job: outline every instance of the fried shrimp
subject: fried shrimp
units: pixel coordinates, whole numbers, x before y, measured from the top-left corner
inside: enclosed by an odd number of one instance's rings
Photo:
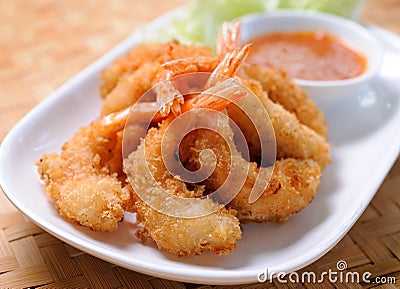
[[[263,78],[253,71],[255,75],[241,74],[243,84],[255,93],[269,114],[276,136],[278,160],[273,167],[260,167],[254,162],[249,163],[243,158],[238,150],[229,150],[227,144],[216,136],[214,132],[207,130],[199,130],[193,133],[185,141],[193,146],[181,151],[181,159],[185,161],[185,166],[190,170],[198,170],[200,165],[198,152],[208,149],[212,150],[218,159],[215,170],[211,176],[204,181],[207,190],[214,191],[224,183],[230,170],[230,162],[233,157],[244,165],[250,165],[246,181],[239,193],[227,207],[235,210],[241,222],[264,222],[268,221],[285,222],[294,214],[306,207],[313,199],[320,185],[321,167],[325,167],[330,161],[330,150],[329,145],[324,138],[305,125],[301,124],[294,114],[284,108],[290,109],[290,100],[282,103],[283,107],[279,104],[271,101],[256,77]],[[234,105],[228,108],[229,115],[239,126],[243,132],[253,154],[260,152],[261,144],[255,127],[242,111]],[[224,42],[216,47],[219,54],[228,53],[237,47],[237,41],[240,30],[240,24],[236,23],[234,25],[222,27],[223,33],[218,37]],[[270,182],[259,198],[254,202],[250,202],[252,189],[255,185],[257,177],[263,170],[263,175],[271,177]],[[225,125],[224,139],[232,139],[233,132]],[[302,100],[308,100],[306,94]],[[239,102],[244,102],[247,100],[242,98]],[[261,155],[255,155],[256,160]],[[296,97],[289,95],[297,101]]]
[[[199,57],[197,58],[183,58],[170,61],[161,65],[161,69],[156,77],[156,82],[161,82],[161,84],[157,86],[157,102],[161,115],[165,117],[172,111],[174,115],[180,115],[180,105],[184,103],[184,99],[178,89],[171,83],[170,79],[181,74],[197,72],[211,72],[217,67],[218,63],[217,59],[210,57]]]
[[[137,221],[143,224],[143,228],[136,231],[137,237],[144,243],[149,237],[155,241],[159,249],[164,250],[179,256],[185,256],[198,255],[205,251],[209,251],[217,255],[228,254],[237,247],[236,241],[241,239],[241,231],[239,225],[239,221],[235,216],[235,211],[232,210],[222,209],[216,213],[202,217],[194,219],[175,218],[158,212],[148,206],[142,202],[136,202],[137,214]]]
[[[153,86],[153,80],[155,76],[160,68],[160,64],[155,62],[150,62],[144,64],[135,70],[130,73],[125,73],[118,79],[117,83],[112,91],[108,94],[104,100],[101,110],[101,115],[106,115],[111,113],[116,112],[128,107],[134,103],[149,89]]]
[[[195,58],[182,58],[169,61],[161,64],[157,62],[153,62],[145,63],[134,71],[130,73],[123,74],[119,79],[115,87],[106,97],[103,104],[101,113],[104,115],[121,110],[132,105],[149,89],[158,83],[164,81],[168,84],[167,80],[175,76],[182,74],[194,72],[212,72],[218,64],[218,60],[213,57],[199,57]],[[171,102],[174,98],[175,94],[171,94],[167,87],[163,90],[158,92],[157,97],[158,106],[162,109],[166,104]],[[170,108],[169,106],[165,108],[166,114],[162,113],[164,116],[168,114]],[[168,100],[166,97],[172,98]]]
[[[235,211],[221,208],[212,213],[207,213],[206,208],[213,204],[210,199],[204,199],[200,201],[200,210],[205,212],[203,216],[194,218],[187,218],[171,216],[156,210],[144,202],[139,196],[135,196],[136,201],[135,205],[138,221],[144,226],[135,233],[143,242],[148,238],[153,239],[159,248],[180,256],[197,255],[206,250],[218,254],[227,254],[237,247],[236,241],[242,237],[238,219],[235,216]],[[161,186],[168,194],[186,198],[203,196],[204,187],[193,185],[194,189],[190,190],[182,180],[170,174],[165,166],[161,150],[164,134],[174,117],[171,113],[168,118],[162,122],[158,128],[151,128],[136,151],[131,153],[125,163],[125,171],[130,178],[130,182],[135,184],[134,188],[144,190],[148,198],[157,203],[167,203],[165,199],[157,193]],[[185,101],[181,112],[189,111],[198,108],[210,108],[220,110],[248,93],[233,85],[230,80],[209,89],[200,95]],[[223,99],[209,95],[217,91],[229,99]],[[149,170],[156,183],[154,185],[145,174],[146,170]],[[187,209],[195,211],[197,207]],[[141,158],[144,154],[145,159]]]
[[[100,76],[103,82],[100,88],[100,95],[104,98],[113,90],[117,83],[119,78],[125,73],[134,71],[144,64],[159,60],[163,58],[165,53],[165,44],[142,44],[133,48],[126,56],[119,58],[101,72]]]
[[[104,115],[121,110],[135,103],[142,94],[158,82],[168,79],[167,75],[170,71],[161,65],[172,60],[178,60],[187,58],[198,61],[200,59],[212,59],[213,57],[211,48],[191,45],[183,45],[176,41],[173,41],[165,44],[144,44],[136,47],[126,56],[117,60],[108,68],[102,71],[101,76],[103,83],[101,89],[102,95],[105,99],[100,113]],[[178,74],[177,72],[173,72],[174,76]],[[212,71],[213,67],[206,70]],[[172,67],[178,67],[175,63]],[[188,73],[182,71],[180,73]]]
[[[136,235],[144,242],[149,238],[153,239],[159,248],[180,256],[198,255],[203,251],[207,250],[216,254],[227,254],[237,247],[236,241],[241,238],[241,232],[238,219],[234,216],[234,211],[230,211],[224,208],[212,214],[197,218],[190,219],[186,218],[178,218],[161,213],[149,206],[136,196],[137,200],[135,204],[137,216],[137,221],[141,223],[143,227],[136,231]],[[159,156],[161,155],[161,142],[168,122],[163,122],[158,129],[153,128],[149,130],[147,135],[137,150],[129,156],[128,160],[125,167],[131,174],[135,176],[135,180],[139,178],[146,165],[150,168],[152,174],[168,193],[184,197],[193,197],[203,193],[204,188],[199,187],[194,190],[189,190],[185,183],[167,173],[163,161]],[[143,149],[146,149],[146,158],[148,163],[145,165],[138,155],[143,154]]]
[[[263,222],[272,221],[281,223],[286,221],[294,214],[306,207],[312,200],[317,192],[320,183],[321,169],[317,163],[311,160],[298,160],[289,158],[276,161],[275,166],[265,167],[258,167],[255,162],[249,163],[249,168],[246,181],[234,199],[228,204],[228,208],[233,209],[237,212],[237,216],[241,222]],[[185,162],[186,167],[191,170],[197,170],[200,166],[198,152],[208,149],[212,150],[218,158],[216,168],[212,175],[208,178],[203,183],[208,191],[214,191],[220,187],[225,181],[230,170],[231,159],[233,158],[244,166],[248,165],[247,161],[243,158],[238,150],[231,150],[223,139],[228,140],[232,139],[233,132],[228,126],[224,126],[219,132],[224,135],[224,138],[218,137],[215,132],[207,130],[198,130],[192,133],[185,142],[192,144],[190,148],[181,150],[182,158]],[[249,198],[261,169],[264,170],[263,175],[271,177],[269,184],[259,198],[254,202],[249,202]]]
[[[254,185],[254,176],[250,175],[244,187],[228,206],[228,207],[237,211],[237,216],[241,222],[245,223],[252,222],[266,222],[270,221],[275,222],[282,223],[286,221],[296,213],[308,206],[316,194],[320,185],[321,168],[317,163],[311,160],[300,160],[288,158],[286,159],[278,160],[273,167],[263,168],[260,169],[268,170],[267,174],[272,176],[267,188],[261,196],[254,203],[250,203],[249,200],[251,190]]]
[[[252,79],[243,79],[243,84],[251,90],[259,99],[267,111],[271,120],[275,133],[277,148],[277,158],[286,158],[311,159],[315,161],[324,169],[331,161],[330,150],[330,146],[326,139],[305,125],[300,123],[295,114],[291,113],[279,104],[275,103],[269,99],[267,93],[264,92],[259,82]],[[243,117],[240,115],[240,111],[230,111],[230,115],[234,121],[238,121],[239,127]],[[242,131],[253,128],[241,126]],[[252,143],[252,146],[256,147],[260,144]]]
[[[264,91],[268,94],[268,96],[273,102],[281,104],[287,111],[294,113],[300,122],[301,123],[306,125],[324,137],[327,138],[327,125],[326,120],[321,110],[316,105],[314,101],[298,86],[291,81],[283,71],[279,72],[280,73],[255,65],[244,65],[243,69],[245,73],[252,78],[260,82]]]
[[[37,163],[39,174],[44,183],[44,187],[49,196],[55,200],[55,206],[61,215],[73,221],[97,231],[116,231],[124,213],[124,208],[129,205],[130,199],[129,191],[118,178],[118,171],[120,171],[121,163],[115,163],[120,161],[119,151],[114,148],[120,144],[118,133],[124,126],[127,117],[123,115],[111,115],[106,118],[99,118],[87,126],[78,130],[71,139],[63,146],[60,154],[51,154],[43,155]]]
[[[172,59],[176,59],[189,57],[212,56],[212,51],[209,47],[205,47],[181,45],[176,40],[165,44],[143,44],[136,46],[125,56],[117,59],[108,67],[103,70],[100,76],[103,81],[99,91],[104,99],[113,90],[117,83],[119,78],[125,73],[129,73],[135,71],[144,64],[153,62],[161,64]]]
[[[251,45],[247,44],[242,49],[237,48],[227,53],[219,63],[217,59],[200,57],[196,59],[182,59],[176,60],[166,63],[161,66],[164,70],[166,76],[164,78],[168,80],[162,83],[158,87],[157,102],[161,111],[161,115],[167,116],[171,109],[175,116],[176,115],[180,114],[180,104],[183,104],[184,100],[183,96],[180,93],[172,84],[169,80],[173,77],[183,73],[202,72],[212,72],[204,88],[208,88],[213,86],[227,77],[231,77],[235,76],[241,65],[245,60],[249,53]],[[157,77],[158,80],[162,81],[164,77]]]

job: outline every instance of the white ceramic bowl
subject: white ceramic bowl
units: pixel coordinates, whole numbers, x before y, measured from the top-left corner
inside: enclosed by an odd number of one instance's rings
[[[246,43],[253,38],[262,35],[274,32],[289,32],[321,30],[335,36],[348,46],[352,48],[365,56],[367,60],[367,67],[364,73],[359,76],[353,78],[342,80],[320,81],[294,79],[295,82],[308,92],[318,105],[325,106],[333,103],[357,93],[357,89],[366,84],[380,69],[382,57],[382,49],[377,40],[372,35],[368,29],[353,21],[345,18],[329,14],[311,11],[285,10],[275,12],[250,14],[241,18],[243,25],[241,39],[242,43]]]

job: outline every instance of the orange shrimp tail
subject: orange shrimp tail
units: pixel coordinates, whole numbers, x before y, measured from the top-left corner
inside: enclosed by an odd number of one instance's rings
[[[240,20],[236,20],[238,21],[230,22],[225,22],[222,24],[221,31],[218,36],[217,43],[217,53],[219,60],[222,60],[225,56],[225,55],[229,53],[239,46],[242,25]]]
[[[231,79],[228,79],[206,90],[197,96],[187,100],[182,106],[182,113],[193,109],[206,108],[217,110],[219,111],[224,109],[231,104],[248,95],[248,92],[242,87],[237,84],[235,80]]]

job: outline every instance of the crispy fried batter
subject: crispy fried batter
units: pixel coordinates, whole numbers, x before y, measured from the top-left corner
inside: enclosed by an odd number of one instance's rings
[[[103,82],[100,88],[101,97],[105,98],[114,88],[117,83],[118,79],[126,72],[132,72],[134,71],[144,64],[155,61],[158,62],[157,60],[164,57],[165,51],[165,44],[142,44],[132,48],[130,52],[126,56],[116,59],[111,65],[106,68],[101,72],[100,76]]]
[[[182,74],[196,72],[212,72],[218,64],[218,60],[213,57],[199,57],[195,58],[185,58],[174,60],[162,64],[155,62],[145,63],[136,70],[132,72],[123,74],[119,79],[115,87],[106,97],[102,106],[101,114],[104,115],[121,110],[133,104],[149,89],[158,83],[165,80],[169,77],[176,76]]]
[[[101,110],[101,115],[106,115],[110,113],[116,112],[125,108],[131,105],[137,101],[145,92],[153,86],[154,79],[160,68],[160,64],[156,62],[148,62],[139,67],[135,70],[131,72],[121,75],[118,79],[113,89],[105,97]]]
[[[192,46],[182,45],[178,41],[174,41],[164,44],[156,43],[158,44],[143,44],[133,47],[127,55],[116,60],[108,67],[103,70],[100,75],[103,82],[100,88],[100,93],[104,99],[114,88],[119,78],[126,72],[133,72],[141,66],[147,63],[154,62],[159,64],[173,59],[203,56],[212,56],[212,50],[208,47],[202,47],[191,45]]]
[[[235,212],[227,210],[223,208],[216,212],[202,217],[190,219],[173,217],[159,212],[145,204],[140,198],[136,197],[137,220],[143,225],[143,229],[138,229],[137,235],[143,242],[148,238],[153,239],[159,248],[180,256],[198,255],[203,251],[207,250],[216,254],[227,254],[237,247],[236,241],[241,238],[241,232],[238,219],[234,216]],[[170,194],[182,197],[193,197],[202,195],[204,188],[201,186],[194,190],[189,190],[184,182],[173,176],[168,172],[161,157],[161,144],[168,122],[164,121],[158,129],[154,128],[150,129],[146,137],[136,151],[130,154],[128,159],[125,164],[125,168],[128,174],[132,176],[131,182],[146,183],[142,175],[144,170],[148,168],[160,186],[161,186]],[[145,150],[146,160],[145,162],[139,157]],[[161,197],[156,193],[153,198]]]
[[[60,154],[52,154],[44,155],[37,163],[40,176],[45,183],[44,187],[49,196],[55,200],[56,207],[60,214],[71,220],[97,231],[117,231],[118,223],[123,217],[124,207],[129,205],[130,196],[129,192],[118,179],[118,172],[119,168],[114,165],[119,152],[113,149],[120,143],[116,133],[123,128],[124,122],[105,124],[103,119],[97,119],[89,125],[78,130],[72,138],[63,146]],[[110,169],[115,172],[110,175]]]
[[[308,127],[300,123],[295,114],[291,113],[285,109],[282,105],[275,103],[269,99],[267,94],[262,89],[260,85],[257,81],[250,79],[244,79],[243,84],[253,91],[263,104],[269,115],[275,132],[277,148],[277,159],[286,158],[311,159],[315,161],[324,169],[331,161],[330,150],[330,146],[325,138]],[[238,119],[233,114],[232,116],[233,120]],[[241,129],[247,129],[241,127]]]
[[[229,207],[237,210],[240,221],[244,223],[253,222],[264,222],[271,221],[281,223],[286,221],[293,215],[306,207],[313,199],[316,194],[320,184],[321,168],[316,162],[309,160],[283,159],[276,162],[274,168],[261,168],[268,170],[273,171],[271,179],[267,188],[258,200],[253,203],[249,204],[249,196],[255,181],[250,176],[245,186],[229,205]]]
[[[285,159],[277,161],[274,167],[259,168],[256,163],[250,163],[246,181],[236,197],[231,202],[227,207],[237,211],[237,215],[241,222],[263,222],[272,221],[281,223],[287,221],[292,215],[306,207],[312,200],[317,192],[320,182],[321,171],[320,167],[315,161],[308,160]],[[243,159],[237,150],[230,151],[228,146],[224,139],[213,131],[201,129],[191,133],[182,144],[181,152],[183,161],[189,170],[196,170],[200,168],[199,156],[199,152],[206,149],[211,149],[217,158],[217,164],[215,170],[211,176],[204,181],[207,191],[214,191],[222,185],[231,171],[230,168],[231,160],[242,163],[242,167],[246,166],[247,161]],[[259,199],[253,203],[249,203],[249,196],[260,170],[266,170],[266,175],[272,175],[271,180],[266,189]],[[226,140],[232,140],[232,132],[227,125],[224,129],[220,129]]]
[[[181,256],[199,255],[204,251],[209,251],[217,255],[228,254],[237,247],[236,241],[241,238],[241,233],[239,225],[239,221],[235,216],[235,211],[223,209],[215,213],[202,217],[193,219],[177,218],[160,213],[146,205],[141,201],[136,202],[137,212],[137,220],[144,226],[136,231],[136,235],[144,243],[149,237],[155,241],[159,249],[164,250],[176,255]]]
[[[198,58],[213,56],[212,50],[208,47],[191,45],[183,45],[176,41],[163,44],[143,44],[135,47],[124,57],[118,59],[109,67],[102,71],[101,76],[103,83],[100,89],[102,95],[105,100],[101,112],[103,116],[123,109],[134,103],[142,94],[162,79],[155,75],[160,72],[161,64],[175,59],[190,58],[194,60]]]
[[[314,101],[297,85],[293,83],[291,79],[289,79],[284,71],[277,72],[255,65],[247,65],[243,67],[246,74],[252,78],[259,81],[261,84],[263,89],[271,100],[282,105],[287,111],[294,113],[300,122],[301,123],[306,125],[326,138],[327,136],[327,125],[326,120],[321,110],[316,105]]]

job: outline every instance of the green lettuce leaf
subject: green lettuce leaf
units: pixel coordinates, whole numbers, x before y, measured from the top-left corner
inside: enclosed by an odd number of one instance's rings
[[[224,21],[228,21],[249,13],[273,11],[279,9],[303,9],[319,11],[335,14],[350,18],[356,18],[363,1],[361,0],[192,0],[189,4],[185,13],[175,20],[172,25],[164,28],[161,32],[164,39],[168,39],[175,38],[185,43],[197,43],[215,47],[216,38],[221,25]]]

